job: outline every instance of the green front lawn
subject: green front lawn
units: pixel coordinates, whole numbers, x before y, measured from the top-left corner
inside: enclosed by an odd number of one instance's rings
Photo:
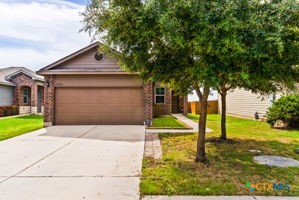
[[[39,129],[43,127],[43,117],[39,115],[29,115],[31,116],[26,116],[14,118],[0,119],[0,140],[4,140],[10,138],[26,133]]]
[[[290,157],[299,160],[299,154],[294,153],[295,148],[299,148],[299,131],[283,130],[271,129],[267,123],[232,117],[227,117],[227,131],[229,139],[227,142],[222,142],[217,139],[220,134],[220,115],[208,115],[207,126],[214,131],[211,133],[207,133],[206,151],[208,160],[208,164],[196,163],[194,161],[196,150],[196,145],[197,133],[181,134],[159,133],[163,151],[163,158],[159,160],[155,160],[146,158],[143,163],[142,178],[140,186],[142,194],[156,195],[160,194],[169,195],[247,195],[251,194],[256,195],[282,195],[299,196],[299,167],[283,168],[265,166],[255,163],[253,160],[254,153],[249,152],[250,148],[260,150],[266,155],[276,155]],[[251,193],[244,189],[246,182],[254,184],[261,183],[288,183],[291,187],[291,191],[259,191],[255,190]],[[198,116],[194,115],[187,116],[192,119],[197,120]]]
[[[174,117],[172,116],[158,116],[160,117],[153,118],[152,123],[152,128],[185,128],[185,125]]]

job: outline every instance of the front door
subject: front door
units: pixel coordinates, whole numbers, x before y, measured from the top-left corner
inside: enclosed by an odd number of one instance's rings
[[[175,114],[180,112],[179,106],[180,108],[179,103],[179,96],[174,95],[172,91],[172,113],[174,113]]]

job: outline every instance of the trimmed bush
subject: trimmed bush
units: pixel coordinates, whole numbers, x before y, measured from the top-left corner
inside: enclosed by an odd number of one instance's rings
[[[161,104],[154,104],[153,107],[153,117],[157,117],[163,115],[164,113],[165,106],[163,104],[159,105]]]
[[[0,106],[0,117],[15,115],[18,115],[19,113],[18,106],[12,105],[14,106]]]
[[[273,126],[278,122],[280,121],[284,123],[287,127],[292,128],[299,127],[299,95],[297,94],[290,94],[292,95],[284,96],[273,103],[273,105],[268,109],[267,114],[267,123],[268,123],[272,126]]]

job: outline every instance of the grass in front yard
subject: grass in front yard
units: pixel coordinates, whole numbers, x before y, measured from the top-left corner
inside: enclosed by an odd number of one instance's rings
[[[226,142],[221,142],[217,139],[220,134],[220,115],[208,115],[207,126],[214,131],[211,133],[207,133],[207,139],[206,148],[208,163],[204,164],[194,162],[196,150],[196,145],[197,133],[181,134],[160,133],[159,136],[161,140],[163,152],[163,158],[159,160],[145,159],[143,163],[142,180],[140,186],[142,194],[193,195],[281,195],[299,196],[299,167],[283,168],[265,166],[258,164],[253,161],[254,154],[247,150],[257,149],[262,151],[266,155],[274,155],[290,157],[299,160],[299,154],[294,153],[295,148],[299,148],[299,131],[278,130],[271,129],[267,123],[232,117],[227,117],[227,131],[229,140]],[[291,191],[259,191],[255,190],[251,193],[244,189],[246,182],[255,183],[288,183],[291,187]],[[188,117],[197,120],[198,116],[190,115]]]
[[[172,116],[158,116],[160,117],[153,118],[152,125],[152,127],[174,128],[184,128],[185,126],[178,120],[174,117]]]
[[[31,116],[26,116],[14,118],[0,119],[0,140],[4,140],[10,138],[26,133],[39,129],[43,127],[43,117],[39,115],[29,115]]]

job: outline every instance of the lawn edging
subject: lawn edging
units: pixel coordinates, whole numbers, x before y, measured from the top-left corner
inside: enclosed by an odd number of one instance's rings
[[[162,130],[166,129],[167,131],[167,129],[172,130],[192,130],[193,128],[187,125],[184,125],[187,127],[146,127],[146,129],[164,129]]]

